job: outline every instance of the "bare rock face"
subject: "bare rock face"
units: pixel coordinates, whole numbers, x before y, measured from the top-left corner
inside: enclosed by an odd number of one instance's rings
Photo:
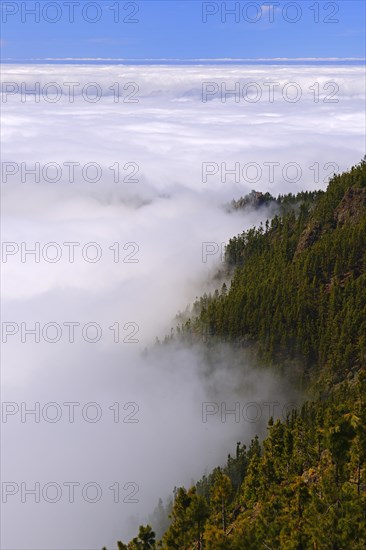
[[[359,222],[362,216],[365,215],[366,201],[366,188],[357,188],[351,187],[346,192],[340,203],[336,209],[334,215],[337,225],[344,225],[346,222],[355,224]]]
[[[320,236],[321,228],[320,224],[317,222],[313,222],[308,225],[301,235],[296,249],[294,257],[295,257],[306,249],[313,245]]]
[[[346,223],[353,224],[357,224],[366,213],[366,188],[362,188],[350,187],[345,193],[345,194],[334,212],[334,220],[338,226],[342,226]],[[318,222],[311,222],[305,229],[300,237],[295,253],[294,258],[295,258],[302,252],[311,246],[321,237],[322,229]]]

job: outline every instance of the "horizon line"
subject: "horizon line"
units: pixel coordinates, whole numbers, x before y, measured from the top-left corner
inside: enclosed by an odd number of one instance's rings
[[[298,57],[294,58],[282,57],[278,57],[244,58],[163,58],[128,58],[94,57],[47,57],[45,58],[4,58],[0,61],[122,61],[133,62],[131,61],[141,62],[146,61],[151,62],[155,61],[176,62],[188,61],[195,62],[225,62],[246,61],[250,62],[269,61],[356,61],[365,62],[366,58],[354,57]]]

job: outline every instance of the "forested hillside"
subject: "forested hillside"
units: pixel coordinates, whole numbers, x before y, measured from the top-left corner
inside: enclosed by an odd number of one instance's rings
[[[226,265],[233,281],[210,295],[205,295],[193,305],[191,317],[178,326],[175,336],[187,342],[230,342],[237,346],[252,347],[260,359],[272,364],[274,369],[289,369],[294,364],[314,398],[283,420],[269,421],[267,438],[261,443],[257,436],[248,447],[238,443],[234,457],[229,455],[226,466],[217,468],[193,487],[176,489],[169,527],[159,542],[149,526],[141,527],[139,535],[128,544],[118,543],[119,550],[177,549],[236,550],[280,549],[297,550],[360,550],[366,547],[366,160],[348,172],[333,177],[326,192],[302,194],[289,200],[297,208],[290,208],[258,228],[252,229],[231,239],[226,249]]]

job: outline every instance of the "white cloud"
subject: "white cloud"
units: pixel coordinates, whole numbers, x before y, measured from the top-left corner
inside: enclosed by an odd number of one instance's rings
[[[201,401],[262,402],[290,400],[294,393],[269,374],[256,375],[245,365],[240,378],[227,366],[237,359],[227,348],[216,360],[216,375],[207,376],[207,363],[201,350],[178,349],[171,353],[142,357],[140,351],[158,337],[169,331],[174,314],[212,284],[210,277],[219,263],[219,254],[202,264],[202,241],[222,243],[266,214],[228,215],[220,205],[254,188],[276,193],[325,187],[326,182],[315,183],[311,166],[319,162],[322,181],[329,169],[323,170],[324,163],[337,162],[341,170],[359,161],[363,153],[363,79],[360,67],[175,67],[5,66],[2,81],[44,85],[49,82],[97,82],[106,93],[113,83],[138,82],[140,103],[114,103],[110,94],[94,105],[85,101],[79,92],[72,104],[64,97],[56,103],[21,101],[19,96],[11,96],[3,106],[3,162],[33,163],[97,162],[103,167],[103,178],[99,183],[67,182],[65,172],[59,183],[19,183],[19,174],[2,185],[3,241],[61,243],[64,255],[59,263],[22,263],[18,254],[3,265],[3,319],[20,323],[79,321],[100,323],[104,336],[98,344],[89,344],[79,339],[72,345],[63,338],[58,343],[22,344],[16,335],[3,348],[3,401],[101,403],[105,417],[98,425],[85,422],[21,423],[16,415],[2,426],[7,451],[3,459],[3,480],[46,481],[98,481],[103,487],[103,499],[96,505],[85,503],[21,504],[16,496],[2,509],[8,526],[3,535],[3,545],[10,550],[22,547],[26,531],[27,549],[114,547],[116,540],[129,534],[128,516],[147,514],[159,496],[165,496],[176,484],[187,483],[224,458],[239,439],[248,439],[261,424],[219,422],[201,423]],[[272,104],[213,100],[203,104],[200,98],[202,81],[235,83],[296,82],[304,91],[305,99],[295,105],[278,99]],[[202,183],[202,162],[229,163],[280,163],[281,170],[270,183],[265,175],[257,183],[229,178],[225,184],[218,175]],[[86,243],[96,241],[104,252],[101,261],[94,264],[83,261],[77,251],[75,263],[68,263],[63,242]],[[113,504],[109,484],[134,480],[140,484],[139,505]],[[139,424],[113,424],[109,405],[134,401],[140,405]],[[110,326],[115,322],[138,322],[140,344],[113,344]],[[322,88],[330,80],[339,84],[339,104],[314,103],[308,88],[317,81]],[[140,263],[114,263],[110,247],[114,243],[138,242]],[[138,162],[140,183],[114,183],[110,165]],[[285,182],[281,168],[291,161],[300,164],[303,173],[298,183]]]

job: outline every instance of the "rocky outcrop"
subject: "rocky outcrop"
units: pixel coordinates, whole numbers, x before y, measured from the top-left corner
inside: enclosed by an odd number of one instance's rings
[[[361,188],[349,187],[337,208],[335,209],[334,216],[336,223],[341,226],[345,224],[346,222],[355,224],[360,221],[361,217],[365,215],[366,201],[366,188]]]
[[[317,222],[313,222],[308,225],[301,235],[298,242],[294,257],[295,257],[306,249],[313,245],[318,239],[320,235],[321,231],[321,225]]]
[[[334,211],[334,220],[337,226],[342,226],[347,223],[353,224],[357,224],[365,214],[366,210],[366,188],[349,187],[339,204]],[[322,233],[325,229],[317,222],[311,222],[306,228],[301,235],[298,242],[294,257],[295,258],[302,252],[311,246],[320,238]]]

